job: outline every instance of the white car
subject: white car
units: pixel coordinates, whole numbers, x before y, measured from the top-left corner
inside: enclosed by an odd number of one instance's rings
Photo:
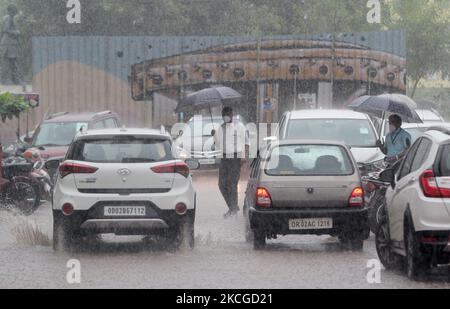
[[[154,130],[140,129],[110,129],[84,132],[77,135],[68,152],[65,161],[61,163],[54,192],[53,205],[54,229],[54,250],[70,250],[85,236],[101,234],[132,235],[142,235],[159,234],[165,236],[178,247],[182,244],[194,247],[194,228],[196,201],[196,193],[193,186],[189,168],[198,168],[198,163],[179,161],[170,136]]]
[[[439,112],[433,109],[416,109],[417,114],[419,115],[423,122],[433,123],[438,124],[446,121],[444,119],[439,113]]]
[[[277,136],[272,138],[281,140],[292,139],[315,140],[326,140],[330,141],[343,142],[351,148],[351,151],[357,162],[361,164],[369,164],[383,159],[384,155],[376,145],[378,139],[378,135],[372,122],[368,115],[350,110],[300,110],[285,113],[280,122],[277,131]]]
[[[425,123],[404,123],[402,124],[402,128],[410,134],[412,138],[412,143],[413,143],[425,132],[431,127],[434,126],[446,126],[446,124],[444,123],[433,123],[427,122]],[[389,132],[389,125],[388,120],[385,120],[380,136],[382,136],[382,140],[384,140],[386,136]]]
[[[381,180],[392,184],[387,190],[385,203],[386,207],[385,215],[378,228],[376,235],[377,250],[381,261],[388,269],[396,266],[404,260],[408,276],[413,279],[417,279],[434,266],[450,264],[450,130],[434,128],[427,132],[415,142],[399,167],[395,170],[387,170],[381,174]]]

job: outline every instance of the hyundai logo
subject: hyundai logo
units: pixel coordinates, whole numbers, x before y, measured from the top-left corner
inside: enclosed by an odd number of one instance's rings
[[[117,173],[121,176],[127,176],[131,174],[131,170],[127,169],[119,169]]]

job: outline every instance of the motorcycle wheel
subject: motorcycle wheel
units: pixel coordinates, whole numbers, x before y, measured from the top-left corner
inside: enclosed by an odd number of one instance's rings
[[[15,193],[13,197],[17,210],[22,214],[26,216],[33,214],[35,210],[39,207],[40,203],[40,198],[38,189],[30,182],[21,181],[16,183],[15,184],[16,188]]]
[[[370,201],[368,206],[369,210],[369,226],[372,233],[376,234],[379,225],[384,216],[383,217],[385,206],[385,192],[386,191],[382,190],[376,193]]]

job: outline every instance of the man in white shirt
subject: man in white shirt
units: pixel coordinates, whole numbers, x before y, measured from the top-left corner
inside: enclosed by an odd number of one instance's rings
[[[217,150],[222,152],[222,157],[219,170],[219,188],[230,210],[225,215],[226,218],[236,215],[239,211],[238,200],[238,184],[240,179],[241,167],[242,163],[248,157],[249,151],[249,138],[248,131],[242,122],[233,119],[233,111],[231,107],[225,107],[222,112],[222,115],[224,122],[217,130],[212,132]]]

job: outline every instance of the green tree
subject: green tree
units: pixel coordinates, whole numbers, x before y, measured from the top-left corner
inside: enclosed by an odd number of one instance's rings
[[[416,0],[400,1],[390,1],[387,3],[390,7],[390,14],[387,23],[389,28],[398,28],[405,29],[407,34],[408,60],[408,75],[412,83],[411,97],[415,97],[417,87],[422,79],[430,75],[438,73],[442,73],[448,78],[450,70],[450,10],[448,1],[430,0]]]

